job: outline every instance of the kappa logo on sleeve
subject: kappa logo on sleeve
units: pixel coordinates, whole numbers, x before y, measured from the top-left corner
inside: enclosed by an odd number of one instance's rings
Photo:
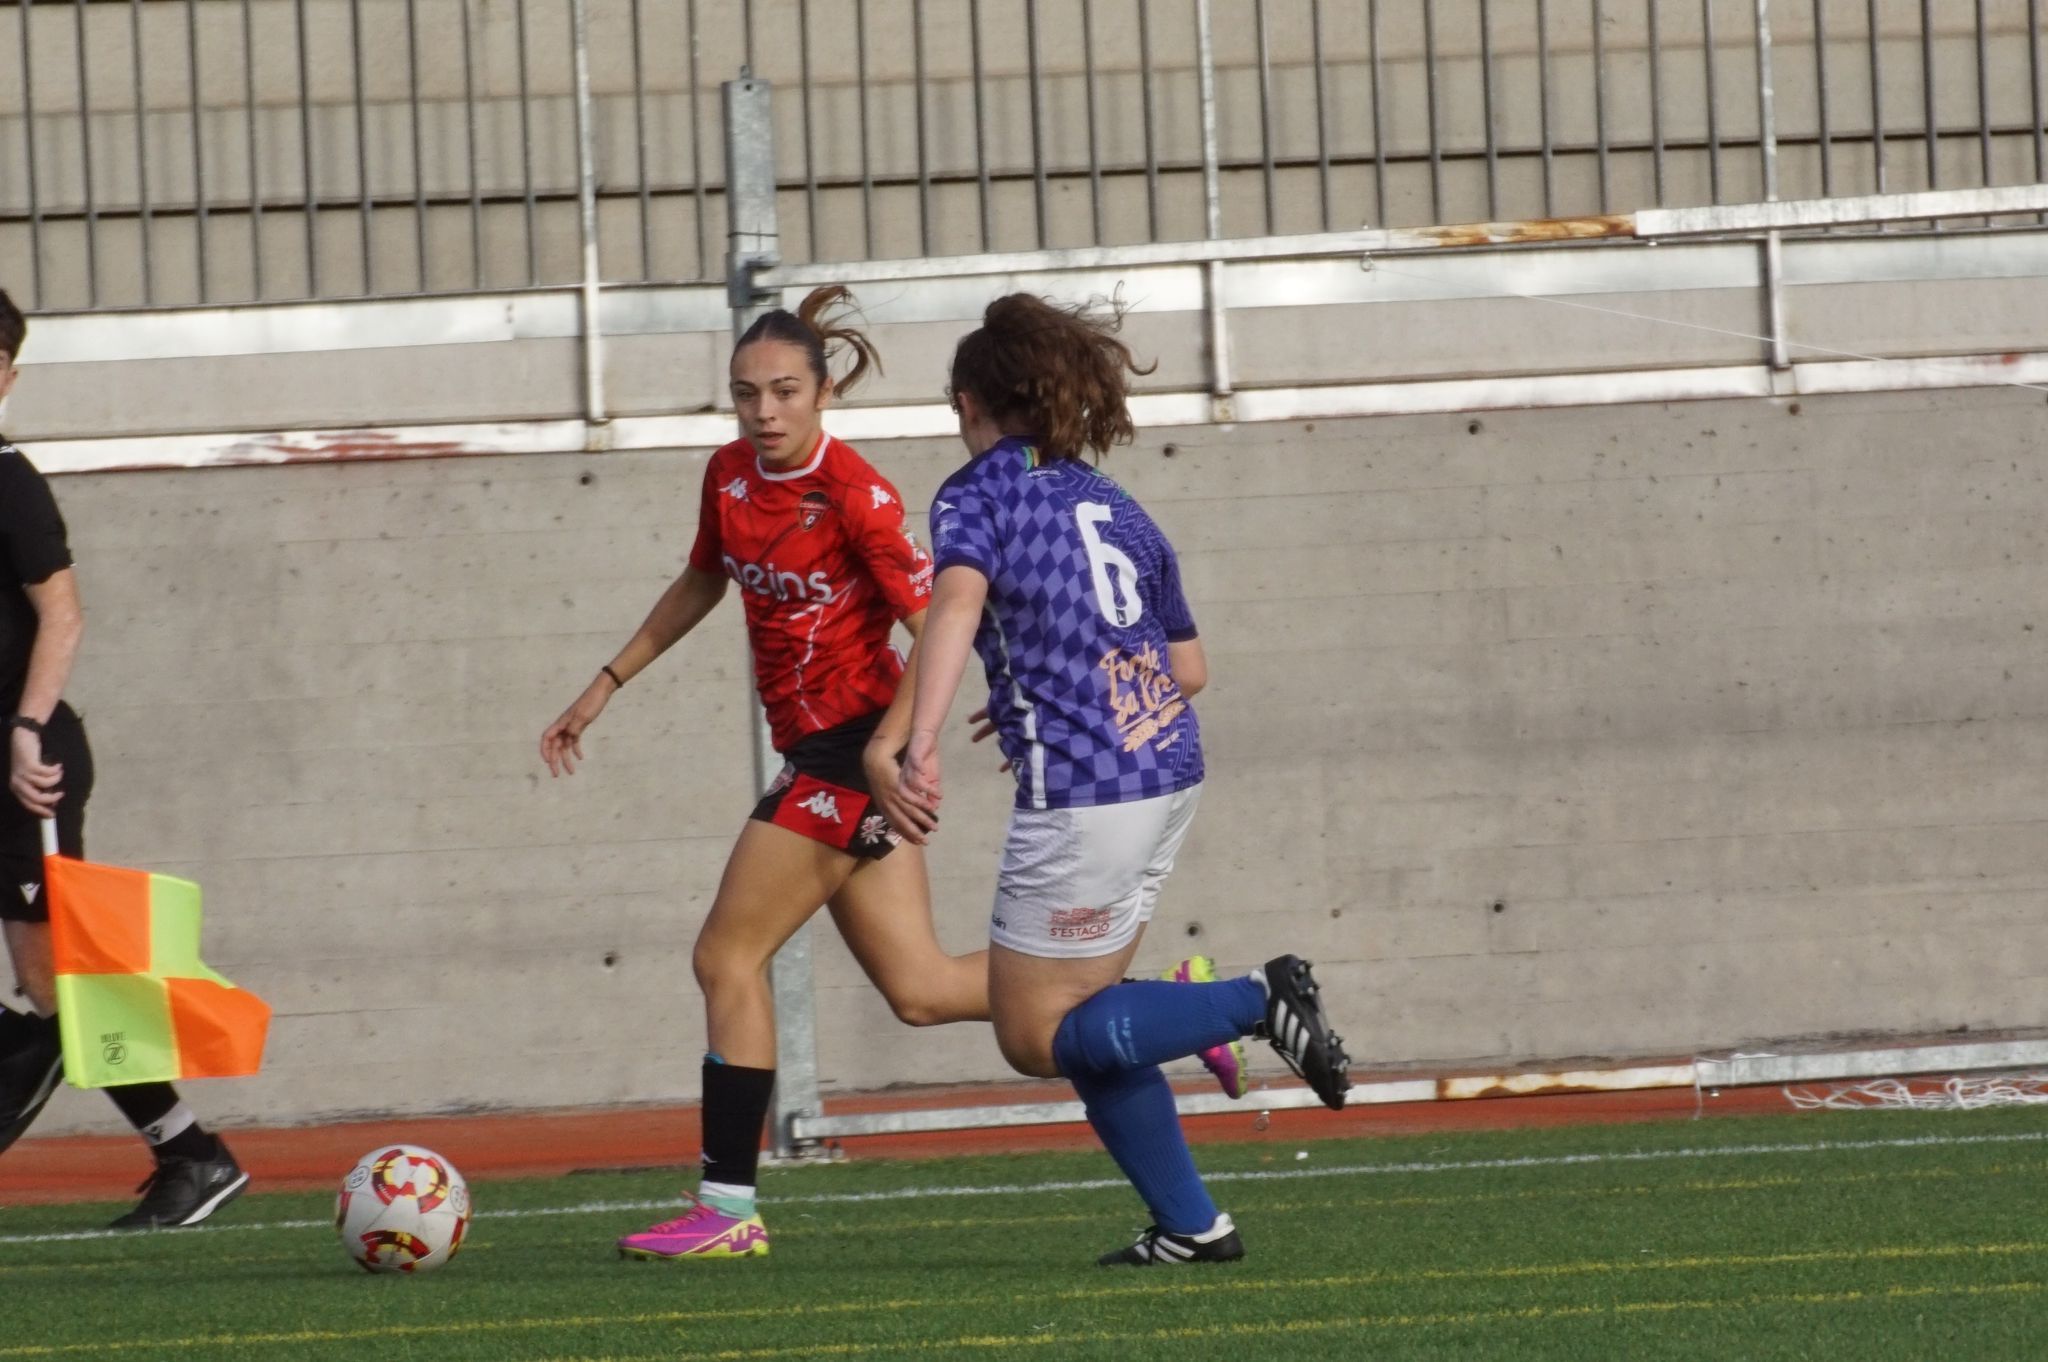
[[[877,508],[895,503],[896,499],[887,489],[878,484],[871,484],[871,493],[873,507]]]
[[[729,498],[739,501],[748,501],[748,485],[743,477],[736,477],[721,489],[723,494]]]

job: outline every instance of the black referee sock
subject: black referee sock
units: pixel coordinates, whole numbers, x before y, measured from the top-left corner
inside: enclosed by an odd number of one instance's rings
[[[702,1106],[703,1182],[730,1186],[752,1188],[757,1185],[760,1146],[775,1079],[775,1070],[732,1065],[707,1056],[702,1067]]]
[[[200,1124],[169,1083],[158,1082],[117,1086],[105,1089],[109,1098],[144,1139],[159,1162],[168,1158],[204,1160],[216,1157],[219,1147],[216,1138]]]

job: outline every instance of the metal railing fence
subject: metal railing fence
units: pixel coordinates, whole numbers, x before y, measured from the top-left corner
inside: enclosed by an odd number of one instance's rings
[[[1558,216],[1763,199],[1773,143],[1778,196],[1792,198],[2002,185],[2048,179],[2040,0],[1290,0],[35,0],[0,18],[0,218],[0,272],[32,307],[61,310],[456,292],[580,283],[593,249],[606,282],[691,282],[723,277],[724,179],[718,84],[743,67],[772,83],[785,261],[807,263]],[[1776,98],[1758,99],[1767,53]]]

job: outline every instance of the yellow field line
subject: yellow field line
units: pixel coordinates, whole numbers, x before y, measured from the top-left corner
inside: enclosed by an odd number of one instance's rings
[[[1545,1306],[1449,1313],[1367,1315],[1331,1320],[1291,1320],[1252,1324],[1221,1324],[1120,1332],[1100,1331],[1066,1334],[1049,1331],[1025,1335],[971,1335],[924,1341],[845,1342],[687,1353],[576,1355],[548,1354],[531,1362],[765,1362],[798,1357],[851,1357],[887,1353],[990,1351],[1052,1347],[1251,1338],[1346,1331],[1414,1329],[1545,1322],[1606,1317],[1779,1306],[1827,1306],[1893,1303],[1947,1297],[1979,1297],[2033,1294],[2048,1290],[2048,1282],[2019,1281],[1965,1286],[1890,1287],[1880,1290],[1755,1295],[1733,1299],[1699,1298],[1607,1304]]]
[[[1682,1258],[1597,1260],[1573,1263],[1349,1274],[1316,1278],[1259,1279],[1203,1273],[1198,1281],[1148,1282],[1049,1293],[1049,1300],[1084,1301],[1192,1293],[1258,1292],[1344,1288],[1468,1280],[1500,1280],[1686,1270],[2028,1255],[2048,1251],[2048,1240],[2010,1243],[1897,1246],[1755,1255],[1699,1255]],[[336,1342],[463,1333],[606,1327],[624,1324],[687,1324],[769,1317],[845,1315],[1011,1303],[1013,1294],[931,1300],[854,1301],[589,1316],[544,1316],[505,1320],[380,1326],[353,1330],[308,1330],[285,1333],[231,1334],[110,1341],[76,1344],[29,1344],[0,1347],[0,1358],[43,1357],[153,1349],[165,1352],[288,1343]],[[1530,1307],[1541,1312],[1565,1311],[1571,1307]]]

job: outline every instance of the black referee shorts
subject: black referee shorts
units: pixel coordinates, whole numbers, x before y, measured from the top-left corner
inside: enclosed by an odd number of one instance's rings
[[[10,790],[0,786],[0,921],[47,922],[48,912],[44,884],[40,820],[17,801]],[[56,816],[60,851],[67,856],[82,857],[85,810],[94,782],[93,760],[82,721],[68,706],[59,704],[43,734],[43,757],[64,767],[63,794]]]

